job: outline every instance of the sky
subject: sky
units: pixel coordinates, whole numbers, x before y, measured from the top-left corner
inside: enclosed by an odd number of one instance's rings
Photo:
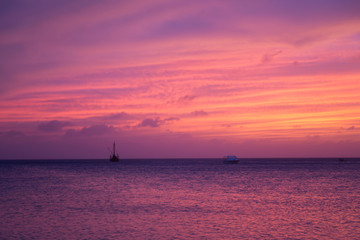
[[[221,157],[225,155],[235,155],[241,157],[360,157],[360,0],[243,0],[239,1],[191,0],[174,1],[168,0],[127,1],[59,0],[2,0],[0,4],[0,159],[107,158],[114,140],[117,144],[117,149],[121,158],[152,158]]]

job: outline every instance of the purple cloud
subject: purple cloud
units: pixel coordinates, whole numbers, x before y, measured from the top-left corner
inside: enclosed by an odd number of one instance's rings
[[[22,137],[26,135],[22,132],[18,131],[11,130],[6,132],[0,133],[0,134],[4,136],[6,138],[11,138]]]
[[[164,122],[168,122],[180,120],[179,118],[175,117],[172,117],[164,119]]]
[[[87,136],[91,136],[102,135],[113,133],[115,132],[115,128],[113,126],[103,125],[92,125],[94,126],[84,127],[80,130],[68,130],[65,135],[69,137]]]
[[[183,96],[178,99],[178,103],[180,103],[184,104],[188,103],[192,101],[199,96],[191,95],[186,95],[184,96]]]
[[[178,118],[174,118],[174,117],[163,119],[163,120],[158,117],[154,119],[150,118],[148,118],[144,119],[141,123],[136,126],[139,127],[150,127],[154,128],[159,127],[164,124],[168,122],[170,122],[175,121],[180,119]]]
[[[123,112],[120,113],[112,114],[108,116],[108,118],[114,120],[118,120],[127,119],[129,116],[127,113]]]
[[[279,55],[282,51],[280,50],[276,50],[276,51],[269,53],[264,54],[261,61],[263,64],[266,63],[268,63],[272,61],[275,56]]]
[[[145,119],[141,122],[141,123],[136,126],[141,127],[150,127],[155,128],[160,126],[163,122],[164,121],[162,121],[158,118],[155,119],[147,118]]]
[[[70,122],[59,121],[57,120],[53,120],[51,121],[42,123],[38,125],[38,130],[42,131],[43,132],[58,132],[62,131],[63,128],[67,126],[71,125]]]
[[[208,113],[202,110],[199,111],[194,111],[189,114],[191,116],[198,117],[210,115]]]

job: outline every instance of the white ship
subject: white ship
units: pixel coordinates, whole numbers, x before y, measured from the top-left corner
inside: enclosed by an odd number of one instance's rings
[[[226,164],[235,164],[239,162],[239,159],[235,156],[226,156],[225,158],[224,156],[224,161],[222,161]]]

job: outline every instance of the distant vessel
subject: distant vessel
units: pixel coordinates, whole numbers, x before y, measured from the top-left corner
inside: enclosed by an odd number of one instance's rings
[[[227,164],[235,164],[239,162],[239,159],[235,156],[228,156],[224,157],[224,163]]]
[[[116,154],[115,146],[115,142],[114,140],[113,146],[113,150],[111,154],[109,159],[111,163],[112,162],[118,162],[119,160],[119,156],[120,155]]]

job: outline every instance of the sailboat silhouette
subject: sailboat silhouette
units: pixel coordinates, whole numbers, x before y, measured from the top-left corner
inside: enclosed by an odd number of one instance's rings
[[[115,147],[115,142],[114,140],[113,147],[113,151],[111,153],[109,160],[112,162],[118,162],[119,160],[119,156],[116,152]]]

